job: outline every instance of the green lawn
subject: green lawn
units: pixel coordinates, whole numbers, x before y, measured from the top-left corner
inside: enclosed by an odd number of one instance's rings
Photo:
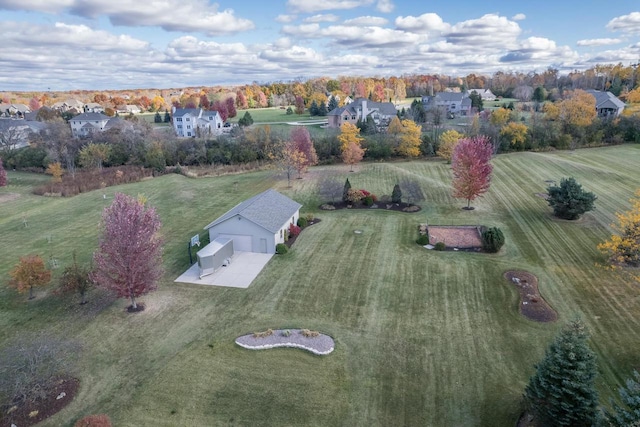
[[[30,187],[47,177],[9,172],[10,185],[0,189],[0,197],[19,193],[17,199],[0,201],[0,344],[20,334],[39,332],[81,340],[80,393],[68,407],[42,425],[68,425],[89,413],[108,413],[116,426],[248,425],[389,426],[513,426],[517,418],[522,390],[559,326],[578,313],[592,331],[591,343],[600,358],[598,386],[604,403],[638,363],[637,350],[640,346],[640,298],[637,288],[594,266],[599,259],[595,244],[608,237],[615,212],[629,208],[628,200],[640,185],[640,152],[633,145],[552,153],[520,153],[496,156],[492,188],[471,213],[460,209],[466,202],[451,199],[449,167],[440,161],[360,164],[352,174],[346,166],[314,167],[290,189],[270,171],[195,180],[172,175],[66,199],[31,196]],[[124,299],[101,308],[98,291],[90,295],[91,304],[81,307],[69,299],[40,291],[32,302],[4,286],[9,271],[21,254],[36,253],[68,263],[75,248],[81,261],[88,261],[96,245],[101,211],[115,191],[148,195],[149,203],[157,207],[164,224],[166,276],[157,292],[139,299],[148,307],[142,314],[126,315]],[[249,289],[210,288],[172,283],[188,266],[186,247],[189,237],[237,203],[268,188],[275,188],[305,205],[305,212],[313,212],[323,220],[303,232],[288,255],[274,257]],[[411,214],[381,211],[317,211],[316,181],[327,174],[378,194],[388,194],[402,176],[418,180],[428,196],[420,213]],[[419,222],[435,224],[482,224],[501,227],[507,239],[505,249],[498,255],[427,251],[414,243]],[[268,328],[308,327],[334,336],[337,350],[324,358],[291,348],[254,352],[238,348],[233,341],[238,335]],[[545,192],[546,180],[572,176],[598,196],[597,209],[574,223],[554,219],[539,192]],[[505,270],[518,268],[538,275],[541,293],[560,314],[556,324],[537,324],[517,314],[518,293],[502,276]]]
[[[229,122],[237,123],[239,119],[243,117],[246,111],[248,111],[254,121],[255,124],[277,122],[291,122],[302,121],[312,119],[320,119],[317,117],[311,117],[307,109],[303,115],[294,114],[286,115],[286,108],[282,109],[278,107],[270,107],[266,108],[259,108],[244,110],[237,110],[237,116],[229,120]],[[295,112],[295,107],[291,107]]]

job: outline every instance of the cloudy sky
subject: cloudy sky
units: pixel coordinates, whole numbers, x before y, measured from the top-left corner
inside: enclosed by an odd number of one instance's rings
[[[342,75],[375,76],[441,73],[454,76],[471,73],[491,74],[497,71],[543,71],[551,66],[565,72],[605,63],[636,64],[640,59],[640,2],[624,0],[570,2],[562,0],[515,1],[471,0],[220,0],[216,2],[205,0],[0,0],[0,90],[35,90],[163,88],[278,81],[322,76],[335,77]]]

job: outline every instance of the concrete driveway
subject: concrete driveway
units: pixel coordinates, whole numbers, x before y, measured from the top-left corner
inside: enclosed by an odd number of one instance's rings
[[[269,254],[249,252],[235,252],[232,258],[229,266],[221,267],[212,274],[199,278],[199,271],[197,263],[191,266],[187,271],[177,278],[174,282],[240,288],[248,288],[254,279],[255,279],[274,254]]]

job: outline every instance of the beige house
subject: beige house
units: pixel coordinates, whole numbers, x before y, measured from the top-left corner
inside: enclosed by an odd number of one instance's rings
[[[342,107],[338,107],[327,114],[328,120],[328,127],[333,128],[338,128],[344,123],[356,124],[358,120],[362,121],[366,121],[368,117],[371,117],[377,126],[382,126],[386,125],[397,115],[397,111],[393,103],[389,102],[378,103],[362,98],[360,98]]]

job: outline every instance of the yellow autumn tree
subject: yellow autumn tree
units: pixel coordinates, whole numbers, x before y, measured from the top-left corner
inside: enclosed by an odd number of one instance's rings
[[[638,87],[634,89],[630,91],[629,91],[626,97],[627,102],[632,103],[640,103],[640,87]]]
[[[511,146],[515,149],[520,150],[524,149],[524,144],[526,140],[527,136],[528,129],[526,125],[522,123],[511,122],[503,126],[499,134],[504,138],[509,141]]]
[[[543,111],[545,119],[551,121],[555,121],[559,119],[560,115],[560,110],[557,104],[549,102],[548,102],[543,105]]]
[[[640,239],[640,189],[635,192],[635,197],[630,200],[632,204],[632,208],[628,211],[620,213],[616,213],[617,223],[612,225],[613,229],[617,232],[608,240],[598,245],[598,249],[607,256],[608,263],[611,268],[624,272],[633,280],[640,283]]]
[[[464,135],[454,130],[446,130],[440,137],[440,145],[436,154],[441,157],[450,163],[452,158],[455,147],[460,139],[464,138]]]
[[[21,293],[29,291],[29,299],[34,299],[33,286],[44,286],[50,282],[51,278],[51,272],[46,267],[44,262],[40,256],[36,255],[29,255],[21,257],[19,262],[9,274],[11,278],[9,285]]]
[[[402,129],[400,140],[397,150],[397,155],[408,157],[416,157],[420,155],[421,136],[422,130],[421,126],[410,120],[406,119],[401,121]]]
[[[55,162],[49,164],[45,172],[46,173],[52,175],[52,182],[57,183],[63,182],[62,181],[62,176],[64,172],[60,162]]]
[[[343,151],[347,148],[349,143],[353,142],[360,146],[363,139],[360,135],[360,129],[356,125],[349,123],[343,123],[340,128],[340,134],[338,135],[338,139],[341,144],[341,151]]]
[[[399,145],[401,136],[403,131],[403,126],[401,120],[395,115],[391,120],[387,129],[387,138],[392,149],[396,151]]]
[[[511,116],[511,110],[504,108],[500,108],[495,110],[491,113],[490,119],[490,123],[498,127],[504,126],[509,120]]]
[[[570,96],[559,103],[559,118],[564,126],[567,127],[571,126],[584,127],[589,126],[597,116],[596,107],[596,101],[594,96],[582,90],[575,90]]]

